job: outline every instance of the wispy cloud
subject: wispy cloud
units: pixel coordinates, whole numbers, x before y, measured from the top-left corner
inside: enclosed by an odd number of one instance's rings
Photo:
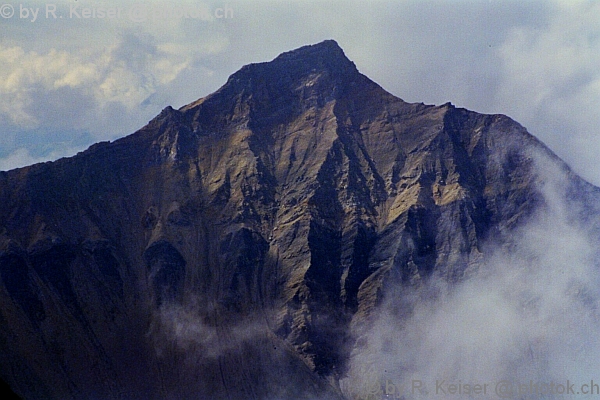
[[[536,166],[541,178],[540,188],[546,207],[538,216],[515,233],[512,242],[492,251],[476,275],[435,297],[420,297],[407,288],[404,298],[388,298],[377,321],[365,337],[367,345],[356,353],[350,377],[344,383],[347,391],[361,394],[368,390],[385,391],[386,382],[397,390],[403,390],[407,398],[428,398],[420,389],[448,398],[464,398],[464,393],[447,393],[448,384],[488,385],[487,398],[503,398],[495,389],[502,383],[513,392],[507,398],[542,398],[542,392],[531,393],[530,383],[564,385],[569,381],[580,391],[581,385],[588,384],[600,374],[600,347],[593,338],[600,336],[598,255],[594,238],[578,219],[576,206],[566,200],[566,176],[554,162],[540,157]],[[396,311],[400,302],[412,303],[413,311],[408,318],[399,317]],[[428,283],[431,288],[445,287],[435,280]],[[559,398],[546,391],[546,398]],[[437,385],[445,381],[442,392]]]
[[[99,135],[106,135],[110,129],[127,124],[126,119],[138,113],[144,102],[162,86],[171,83],[189,64],[189,60],[160,49],[151,36],[125,31],[114,44],[97,53],[88,54],[51,48],[45,53],[27,51],[20,46],[0,47],[0,92],[1,96],[0,111],[12,123],[24,129],[32,129],[44,126],[51,128],[76,128],[93,132]],[[114,119],[119,123],[115,126],[105,125],[108,119]],[[111,109],[125,114],[113,113]]]
[[[600,101],[600,30],[597,22],[600,18],[600,3],[586,1],[554,3],[546,23],[541,27],[527,25],[513,28],[498,51],[502,64],[502,82],[496,95],[498,104],[502,104],[504,110],[529,128],[531,132],[543,140],[572,166],[579,174],[596,183],[600,183],[600,165],[597,161],[600,150],[600,115],[595,110]]]

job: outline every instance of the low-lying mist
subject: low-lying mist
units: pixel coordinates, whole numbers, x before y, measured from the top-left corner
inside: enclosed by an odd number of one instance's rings
[[[423,398],[497,398],[528,399],[577,397],[588,398],[600,395],[600,325],[598,306],[600,295],[597,242],[580,218],[581,210],[578,205],[567,201],[565,170],[554,161],[539,155],[535,160],[545,204],[534,217],[512,235],[511,243],[501,245],[489,243],[484,262],[473,275],[454,286],[434,277],[420,289],[407,289],[400,295],[388,296],[374,323],[365,336],[364,345],[355,350],[348,378],[341,381],[343,390],[351,398],[371,399],[388,398],[418,399]],[[408,316],[400,316],[397,310],[406,308],[409,303],[412,309]]]

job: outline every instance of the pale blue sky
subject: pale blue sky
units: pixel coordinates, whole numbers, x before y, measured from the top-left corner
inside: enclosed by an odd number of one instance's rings
[[[600,186],[600,22],[600,2],[590,1],[390,1],[250,1],[129,1],[0,1],[0,170],[74,154],[99,140],[111,140],[139,129],[166,106],[179,107],[217,90],[243,64],[270,60],[282,52],[330,38],[335,39],[362,72],[405,101],[439,104],[448,102],[483,113],[504,113],[518,121],[570,164],[582,176]]]

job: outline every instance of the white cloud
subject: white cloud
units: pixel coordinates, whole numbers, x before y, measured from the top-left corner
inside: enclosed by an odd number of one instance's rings
[[[96,140],[112,139],[131,133],[140,128],[167,105],[180,106],[212,91],[219,86],[209,84],[210,90],[204,89],[206,84],[202,80],[213,75],[213,70],[203,66],[202,57],[222,51],[226,42],[221,34],[213,32],[220,21],[209,14],[214,7],[204,2],[161,2],[143,3],[146,7],[167,12],[180,8],[199,10],[202,17],[189,21],[182,17],[157,14],[155,18],[144,23],[132,23],[126,11],[142,3],[131,1],[119,3],[112,1],[79,2],[80,7],[119,7],[123,9],[123,17],[115,19],[91,19],[67,18],[72,2],[60,1],[55,6],[64,19],[41,18],[46,3],[34,2],[25,6],[41,8],[39,19],[34,23],[16,18],[7,19],[0,48],[0,120],[4,122],[4,132],[23,132],[30,136],[33,131],[53,141],[54,132],[89,134]],[[211,34],[189,35],[190,26],[207,30]],[[4,140],[2,154],[19,149]],[[34,146],[28,148],[27,143],[20,143],[35,158],[40,156]]]
[[[466,398],[436,391],[436,383],[490,384],[486,398],[500,397],[493,391],[496,383],[507,380],[515,391],[509,398],[563,398],[556,395],[542,396],[538,393],[518,392],[519,384],[540,383],[566,384],[567,380],[574,384],[576,391],[600,374],[600,347],[596,339],[600,333],[598,310],[600,298],[596,236],[587,234],[589,228],[577,219],[578,211],[566,198],[567,178],[556,162],[539,156],[537,167],[543,183],[540,187],[547,209],[515,233],[511,243],[495,250],[474,276],[432,296],[417,295],[418,301],[410,300],[411,288],[396,291],[407,298],[389,296],[380,316],[369,328],[365,344],[355,355],[350,375],[342,384],[346,391],[364,395],[367,388],[374,386],[383,391],[387,379],[397,388],[403,388],[406,398],[431,398],[412,393],[413,382],[420,381],[430,392],[445,398]],[[396,310],[412,302],[414,310],[408,318],[398,317]],[[427,288],[448,287],[434,279]],[[437,291],[424,290],[428,295]],[[365,379],[364,371],[370,372]]]
[[[72,127],[74,121],[79,129],[99,131],[103,126],[95,126],[94,114],[100,112],[112,103],[118,103],[131,113],[136,113],[144,100],[157,91],[163,85],[167,85],[176,78],[179,73],[189,65],[189,60],[161,52],[152,42],[152,38],[125,32],[118,42],[99,53],[83,55],[53,48],[42,54],[19,47],[0,47],[0,112],[13,123],[23,128],[37,128],[44,124],[54,127]],[[70,94],[86,98],[88,104],[78,103],[84,106],[90,105],[98,110],[78,109],[78,104],[70,104],[75,108],[72,113],[92,118],[60,120],[41,120],[38,111],[42,108],[46,110],[46,115],[62,116],[60,110],[62,101],[69,103],[69,98],[56,98],[49,95],[63,88],[71,88]],[[51,97],[55,102],[44,102]]]
[[[597,161],[600,150],[600,114],[596,110],[600,100],[600,27],[600,4],[596,2],[578,1],[555,3],[547,24],[540,27],[525,26],[512,29],[498,53],[502,61],[503,77],[497,96],[497,101],[507,113],[527,127],[534,134],[545,142],[571,165],[580,174],[596,184],[600,184],[600,165]]]

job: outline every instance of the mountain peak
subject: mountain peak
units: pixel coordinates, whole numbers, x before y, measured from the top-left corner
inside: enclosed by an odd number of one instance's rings
[[[327,69],[333,67],[342,67],[343,70],[350,69],[357,72],[354,63],[347,58],[342,49],[335,40],[329,39],[316,44],[304,46],[294,50],[282,53],[271,62],[276,63],[294,63],[299,62],[317,69]]]
[[[278,109],[276,113],[281,115],[295,112],[313,107],[320,107],[332,100],[341,98],[349,87],[359,84],[365,89],[365,85],[371,88],[379,86],[360,73],[353,62],[347,58],[342,49],[335,40],[326,40],[319,43],[305,46],[281,54],[271,61],[246,65],[230,76],[226,84],[213,94],[183,107],[181,111],[185,111],[199,107],[217,110],[229,110],[234,105],[239,109],[251,110],[254,116],[264,113],[272,114]]]
[[[345,73],[358,73],[355,64],[347,58],[342,49],[335,40],[326,40],[312,45],[307,45],[294,50],[282,53],[270,62],[253,63],[245,66],[231,77],[243,72],[252,71],[259,71],[265,68],[271,70],[276,68],[291,67],[290,73],[296,73],[320,71],[325,71]]]
[[[317,44],[304,46],[281,54],[271,61],[246,65],[230,77],[227,83],[246,86],[253,83],[267,81],[277,86],[279,90],[293,90],[303,83],[318,76],[325,76],[334,85],[340,85],[355,79],[357,76],[361,76],[354,63],[347,58],[338,44],[333,40],[327,40]]]

